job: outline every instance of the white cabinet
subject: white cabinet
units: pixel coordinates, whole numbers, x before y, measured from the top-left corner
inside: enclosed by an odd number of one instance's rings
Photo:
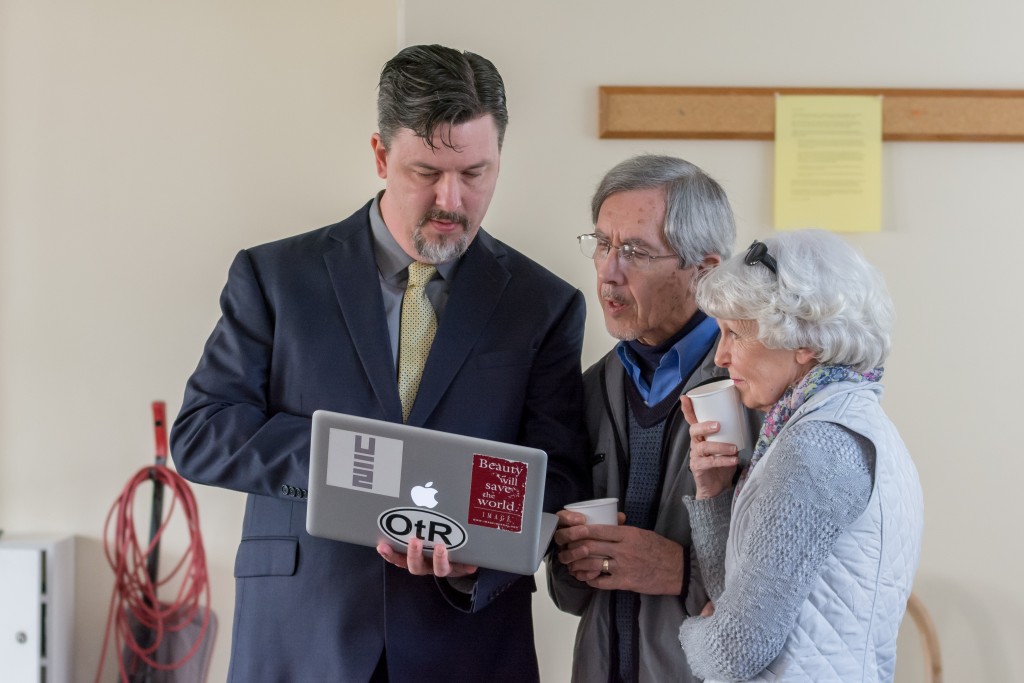
[[[70,537],[5,537],[0,537],[0,661],[4,670],[3,681],[13,683],[65,683],[71,681],[72,671],[74,604],[74,539]]]

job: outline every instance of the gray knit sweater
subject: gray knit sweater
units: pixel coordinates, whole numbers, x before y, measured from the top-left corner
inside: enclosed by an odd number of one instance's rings
[[[724,561],[733,492],[732,488],[713,498],[701,500],[685,498],[693,531],[693,548],[709,595],[715,604],[714,616],[687,618],[680,629],[680,640],[693,674],[705,679],[743,681],[759,673],[780,653],[821,566],[831,553],[838,536],[865,511],[871,494],[875,452],[870,441],[838,425],[820,421],[799,422],[778,435],[772,457],[760,465],[770,494],[760,496],[750,515],[754,521],[743,543],[741,554],[747,560],[730,579],[730,590],[725,591]]]

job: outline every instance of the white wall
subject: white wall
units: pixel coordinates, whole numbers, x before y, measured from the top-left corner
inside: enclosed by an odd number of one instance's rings
[[[217,299],[233,254],[240,248],[337,221],[367,199],[378,187],[368,140],[375,127],[376,78],[380,67],[396,50],[397,11],[393,2],[313,0],[295,3],[247,0],[141,3],[128,0],[0,0],[0,527],[11,533],[55,532],[81,535],[80,558],[92,576],[79,572],[80,618],[77,641],[76,681],[92,680],[98,661],[112,572],[103,562],[98,542],[106,513],[129,476],[154,461],[149,401],[164,398],[171,416],[177,413],[184,385],[218,316]],[[222,623],[209,680],[226,678],[233,598],[232,570],[244,500],[240,494],[195,486],[212,578],[215,610]],[[181,557],[184,533],[161,549],[167,564]]]
[[[771,143],[735,141],[604,141],[596,139],[596,88],[602,84],[1022,88],[1024,6],[1014,0],[987,0],[942,8],[917,0],[833,4],[804,1],[703,3],[662,0],[493,3],[487,0],[250,2],[141,4],[124,0],[0,0],[0,526],[9,533],[56,532],[82,536],[83,558],[99,578],[78,580],[86,609],[102,614],[111,582],[97,545],[105,514],[127,477],[153,460],[148,401],[164,398],[172,415],[217,314],[216,299],[235,250],[342,218],[378,187],[367,146],[379,67],[401,43],[439,42],[480,52],[495,62],[507,81],[511,113],[500,184],[485,226],[582,288],[592,298],[584,362],[592,362],[610,346],[592,293],[593,269],[577,251],[572,237],[589,229],[588,198],[604,171],[633,152],[675,153],[700,165],[721,181],[735,204],[742,244],[771,230]],[[1024,283],[1016,258],[1024,244],[1018,201],[1024,144],[886,143],[884,233],[849,238],[886,272],[901,317],[885,402],[917,459],[927,499],[925,542],[917,586],[940,628],[948,680],[1024,681],[1024,589],[1018,580],[1022,550],[1009,521],[1024,512],[1013,485],[1024,477],[1012,429],[1013,384],[1007,381],[1023,331],[1017,297]],[[241,518],[241,495],[196,486],[221,628],[210,680],[224,680],[233,594],[231,571]],[[575,620],[555,612],[542,592],[536,599],[538,642],[546,681],[566,681]],[[77,646],[79,680],[92,679],[102,634],[80,624]],[[181,541],[164,544],[165,557],[178,557]]]
[[[598,85],[808,86],[926,88],[1022,88],[1024,5],[1016,0],[937,4],[916,0],[827,3],[804,0],[704,2],[677,0],[525,0],[503,4],[478,0],[437,0],[406,3],[406,43],[439,42],[477,51],[493,59],[507,82],[511,120],[504,147],[502,176],[486,227],[544,262],[588,293],[589,319],[584,361],[592,362],[610,346],[594,295],[592,266],[576,251],[573,236],[589,230],[589,197],[603,173],[622,158],[644,151],[674,154],[697,163],[723,183],[738,216],[740,245],[771,231],[772,144],[747,141],[633,141],[596,139]],[[884,146],[884,232],[848,238],[885,272],[900,315],[895,347],[888,366],[886,408],[901,429],[919,468],[926,497],[926,525],[922,559],[915,587],[938,622],[948,681],[1024,681],[1024,588],[1019,580],[1024,554],[1012,521],[1024,512],[1017,489],[1024,473],[1015,426],[1019,397],[1012,374],[1024,329],[1018,297],[1024,289],[1024,270],[1017,263],[1024,247],[1019,188],[1024,177],[1024,144],[888,143]],[[543,613],[550,603],[539,598],[538,640],[548,681],[565,680],[572,640],[566,616]],[[911,648],[900,655],[912,665],[919,654]]]

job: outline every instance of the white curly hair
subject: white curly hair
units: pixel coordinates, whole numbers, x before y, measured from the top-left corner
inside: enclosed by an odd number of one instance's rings
[[[762,262],[747,264],[744,252],[703,273],[696,285],[697,305],[708,315],[717,319],[755,321],[758,326],[758,340],[768,348],[810,349],[819,363],[849,366],[861,373],[883,365],[891,349],[891,333],[895,318],[893,306],[882,275],[860,253],[835,234],[819,230],[799,230],[777,234],[762,241],[777,265],[777,274]]]

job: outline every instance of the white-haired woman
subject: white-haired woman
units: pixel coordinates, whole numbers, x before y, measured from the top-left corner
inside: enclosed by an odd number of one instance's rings
[[[918,559],[922,524],[922,497],[917,473],[899,434],[880,406],[882,366],[889,350],[893,308],[880,274],[841,239],[829,233],[809,230],[778,234],[708,272],[697,284],[697,304],[718,322],[722,333],[715,362],[728,369],[744,404],[767,414],[750,463],[732,485],[738,461],[735,446],[705,440],[719,428],[714,422],[697,423],[689,399],[682,397],[683,412],[691,426],[691,465],[698,493],[687,500],[697,560],[711,599],[702,616],[684,621],[679,638],[693,672],[705,680],[814,681],[892,681],[897,637]]]

